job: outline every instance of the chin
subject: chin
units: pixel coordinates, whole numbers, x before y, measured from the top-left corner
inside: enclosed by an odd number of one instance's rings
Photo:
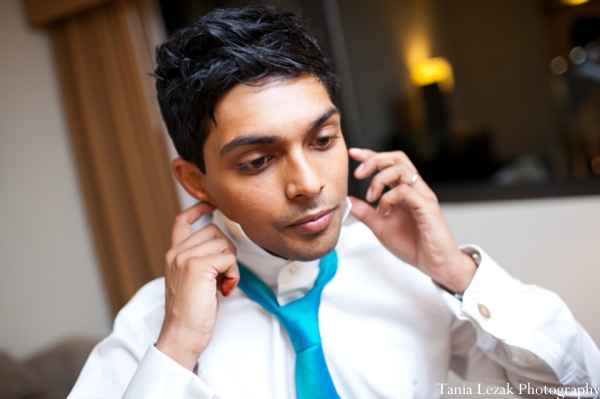
[[[306,262],[320,259],[329,253],[335,248],[335,244],[329,248],[325,250],[315,251],[314,248],[306,248],[306,250],[298,250],[293,252],[287,259]]]
[[[299,240],[292,243],[284,243],[278,248],[272,252],[283,258],[292,260],[303,261],[312,261],[322,258],[333,250],[337,244],[341,229],[341,224],[334,226],[330,225],[326,231],[319,235],[308,239]]]

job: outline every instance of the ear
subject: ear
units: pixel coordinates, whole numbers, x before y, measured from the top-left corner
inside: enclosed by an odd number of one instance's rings
[[[194,163],[185,160],[181,158],[177,158],[172,161],[172,169],[176,178],[188,194],[204,203],[215,206],[212,203],[210,196],[206,190],[204,182],[204,175]]]

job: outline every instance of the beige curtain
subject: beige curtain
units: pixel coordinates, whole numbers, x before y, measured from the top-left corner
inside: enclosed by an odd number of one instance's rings
[[[144,283],[163,274],[163,259],[169,245],[172,222],[179,209],[174,183],[170,171],[163,126],[154,94],[153,80],[149,74],[153,71],[153,39],[158,13],[156,3],[147,0],[25,0],[31,25],[46,28],[52,38],[74,150],[105,281],[113,311],[119,310]]]

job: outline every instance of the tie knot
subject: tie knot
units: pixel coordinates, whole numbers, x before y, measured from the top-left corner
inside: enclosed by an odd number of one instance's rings
[[[267,285],[242,265],[238,263],[240,271],[240,279],[238,286],[251,299],[260,304],[263,308],[277,317],[289,336],[296,353],[296,382],[298,399],[340,399],[332,380],[326,363],[320,336],[318,320],[318,315],[322,291],[324,287],[333,277],[337,269],[337,254],[333,251],[321,259],[319,266],[319,274],[312,289],[303,297],[280,307],[274,294]]]
[[[251,299],[258,303],[266,310],[276,316],[288,334],[296,353],[314,345],[321,343],[318,321],[318,315],[322,290],[335,274],[337,269],[337,253],[333,251],[321,259],[319,266],[319,274],[312,289],[303,297],[295,300],[283,306],[279,305],[274,294],[268,286],[248,269],[239,263],[240,275],[239,288]]]

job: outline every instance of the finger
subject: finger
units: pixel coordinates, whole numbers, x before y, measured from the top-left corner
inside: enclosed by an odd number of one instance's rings
[[[187,261],[188,267],[186,270],[189,272],[208,271],[214,276],[215,280],[219,280],[220,275],[222,279],[217,288],[221,291],[224,296],[228,296],[238,283],[240,278],[238,265],[235,256],[229,253],[224,253],[222,254],[215,254],[192,258]]]
[[[386,186],[393,188],[403,183],[410,184],[411,177],[415,175],[416,171],[403,162],[383,170],[375,175],[370,184],[370,186],[366,194],[367,201],[372,202],[377,200],[381,195]]]
[[[217,239],[226,239],[231,253],[236,254],[236,249],[227,236],[215,225],[211,223],[199,230],[195,232],[168,251],[166,259],[168,264],[172,262],[173,257],[179,253],[196,246],[206,241]]]
[[[240,278],[239,270],[235,256],[230,254],[220,254],[218,255],[211,255],[215,257],[215,267],[219,273],[217,277],[218,288],[225,297],[229,296],[230,294],[238,283]]]
[[[396,159],[394,159],[393,153],[388,152],[384,153],[378,153],[368,149],[360,149],[354,148],[349,151],[349,155],[354,159],[361,162],[354,172],[355,177],[360,179],[365,178],[372,174],[376,170],[378,169],[378,163],[381,168],[382,169],[390,166],[396,163]]]
[[[357,161],[362,162],[366,159],[373,155],[378,154],[376,152],[368,149],[356,148],[349,148],[348,152],[351,158],[355,159]]]
[[[401,204],[407,207],[414,213],[419,212],[427,207],[432,202],[430,198],[425,196],[416,189],[410,185],[402,184],[382,195],[379,201],[377,212],[377,214],[386,216],[391,212],[393,207]]]
[[[416,169],[408,157],[401,151],[376,153],[369,150],[360,150],[361,154],[359,158],[362,162],[354,172],[354,176],[359,179],[366,178],[378,170],[384,170],[396,164],[405,163],[411,168]]]
[[[210,255],[216,255],[225,253],[229,253],[235,255],[235,250],[228,239],[219,237],[212,239],[200,243],[196,245],[180,251],[171,256],[171,259],[167,259],[167,268],[180,268],[184,267],[189,259],[197,257],[204,257]]]
[[[212,213],[217,208],[213,206],[205,203],[199,203],[184,211],[175,218],[172,234],[172,247],[173,247],[191,235],[191,225],[198,220],[204,215]]]
[[[366,202],[354,197],[350,196],[350,200],[352,204],[351,213],[355,217],[366,225],[373,231],[376,224],[377,217],[379,218],[374,208]]]

